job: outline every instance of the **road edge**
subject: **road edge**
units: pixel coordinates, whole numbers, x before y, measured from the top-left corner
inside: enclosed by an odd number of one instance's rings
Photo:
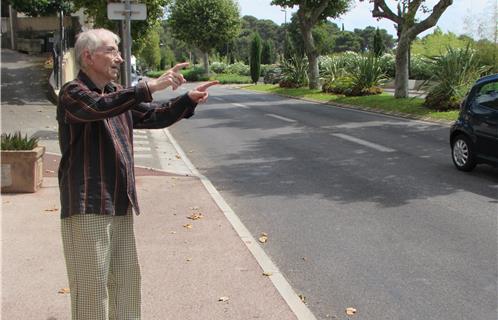
[[[207,177],[201,174],[195,167],[177,142],[167,128],[163,130],[178,153],[183,160],[185,164],[196,177],[199,178],[210,195],[221,210],[236,232],[264,271],[273,273],[269,277],[275,287],[279,293],[299,320],[317,320],[313,314],[305,304],[301,300],[297,294],[277,267],[254,238],[249,231]]]

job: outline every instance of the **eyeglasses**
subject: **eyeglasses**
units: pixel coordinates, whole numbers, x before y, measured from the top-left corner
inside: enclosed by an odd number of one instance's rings
[[[119,50],[113,47],[108,46],[106,47],[102,47],[97,49],[96,51],[100,51],[110,55],[115,58],[116,57],[120,56],[121,58],[121,54]]]

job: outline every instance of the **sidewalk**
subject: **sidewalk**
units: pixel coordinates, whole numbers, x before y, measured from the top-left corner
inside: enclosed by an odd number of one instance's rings
[[[136,167],[137,187],[142,214],[135,218],[135,229],[142,274],[142,319],[181,320],[198,319],[235,320],[258,319],[290,320],[295,319],[315,319],[289,286],[285,292],[275,279],[286,279],[276,270],[262,270],[260,257],[255,260],[254,251],[260,250],[259,246],[251,236],[241,237],[227,217],[226,208],[222,210],[204,184],[206,180],[185,172],[189,170],[183,161],[174,165],[169,172]],[[47,153],[44,158],[44,180],[42,190],[32,194],[2,194],[2,305],[1,316],[5,319],[38,319],[57,320],[70,319],[70,294],[65,290],[68,286],[60,236],[60,215],[59,192],[56,174],[60,157],[54,153]],[[269,277],[262,274],[267,271],[274,272]],[[11,100],[10,107],[15,109],[14,104]]]

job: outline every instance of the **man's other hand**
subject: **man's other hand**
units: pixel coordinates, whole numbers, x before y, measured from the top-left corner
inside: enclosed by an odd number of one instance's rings
[[[204,103],[208,98],[208,94],[207,89],[212,86],[215,85],[219,84],[219,80],[214,80],[216,81],[211,81],[203,84],[188,92],[188,95],[191,100],[195,103],[199,104],[200,103]]]

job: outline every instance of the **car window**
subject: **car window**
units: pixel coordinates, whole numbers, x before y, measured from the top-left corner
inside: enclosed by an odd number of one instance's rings
[[[478,105],[490,108],[497,109],[498,111],[498,82],[496,81],[494,82],[488,83],[481,87],[477,93],[476,95],[476,99],[475,101]]]

